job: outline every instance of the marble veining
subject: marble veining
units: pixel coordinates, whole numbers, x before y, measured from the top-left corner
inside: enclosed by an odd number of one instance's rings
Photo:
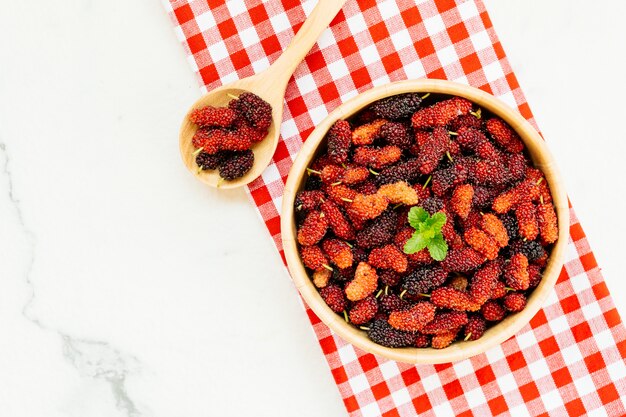
[[[24,277],[24,283],[29,291],[29,296],[22,310],[22,315],[31,323],[42,331],[55,333],[62,344],[63,355],[66,361],[76,369],[80,376],[101,380],[109,385],[117,408],[129,417],[137,417],[145,415],[130,397],[126,389],[126,379],[129,374],[136,373],[140,370],[140,363],[138,359],[115,348],[105,341],[99,340],[89,340],[76,337],[48,325],[40,318],[34,315],[31,308],[36,302],[36,290],[31,275],[36,259],[36,249],[37,237],[25,222],[20,200],[15,195],[12,175],[10,167],[11,162],[6,144],[0,141],[0,153],[2,161],[2,170],[7,186],[7,192],[16,214],[18,222],[29,246],[29,257]]]

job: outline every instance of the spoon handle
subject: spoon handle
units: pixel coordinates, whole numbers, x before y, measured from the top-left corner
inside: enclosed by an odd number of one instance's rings
[[[281,56],[267,69],[267,75],[277,80],[282,81],[285,86],[298,65],[308,53],[324,30],[328,27],[330,23],[341,9],[347,0],[319,0],[315,7],[298,31],[287,48],[283,52]]]

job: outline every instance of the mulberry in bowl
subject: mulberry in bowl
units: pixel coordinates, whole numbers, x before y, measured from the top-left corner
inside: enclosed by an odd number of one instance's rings
[[[478,89],[446,81],[421,79],[394,83],[368,90],[337,108],[315,128],[303,146],[289,174],[283,199],[281,227],[286,258],[292,278],[305,301],[334,332],[365,351],[408,363],[440,363],[460,360],[480,353],[509,338],[530,321],[553,288],[562,266],[568,231],[568,206],[565,192],[552,157],[541,137],[522,116],[494,97]]]

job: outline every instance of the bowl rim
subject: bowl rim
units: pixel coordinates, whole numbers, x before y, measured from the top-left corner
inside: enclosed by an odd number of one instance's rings
[[[535,315],[542,306],[555,285],[563,265],[564,253],[568,243],[569,225],[569,205],[563,183],[554,159],[541,136],[521,114],[496,97],[482,90],[466,85],[444,80],[428,79],[417,79],[394,82],[375,87],[359,94],[339,106],[321,121],[303,144],[289,172],[283,195],[281,222],[282,245],[290,274],[295,285],[305,302],[328,327],[346,341],[363,350],[396,361],[414,364],[435,364],[459,361],[479,354],[505,341],[522,329]],[[297,246],[293,207],[296,194],[299,190],[305,176],[306,168],[314,157],[328,130],[336,120],[349,118],[372,102],[390,96],[409,92],[445,94],[463,97],[484,108],[505,121],[517,132],[524,143],[536,167],[543,171],[550,188],[558,220],[559,232],[558,240],[554,244],[541,282],[528,299],[525,309],[509,316],[491,328],[477,341],[459,341],[444,349],[406,347],[402,348],[388,348],[371,341],[363,330],[357,329],[331,310],[322,299],[301,262]]]

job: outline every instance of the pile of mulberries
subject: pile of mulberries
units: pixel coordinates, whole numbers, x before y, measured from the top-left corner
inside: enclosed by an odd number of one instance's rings
[[[455,341],[476,341],[494,324],[524,309],[529,295],[540,282],[553,244],[558,238],[557,217],[545,175],[534,167],[520,137],[505,122],[463,98],[411,93],[386,98],[374,103],[349,120],[338,120],[327,133],[327,150],[310,163],[305,184],[295,199],[297,238],[302,260],[321,296],[335,313],[367,333],[371,340],[386,347],[445,348]],[[411,207],[421,207],[430,215],[440,212],[447,216],[441,232],[449,248],[443,261],[433,260],[427,248],[407,255],[403,248],[415,231],[408,221]],[[208,155],[200,153],[198,163],[208,167],[221,166],[220,154]],[[223,125],[236,116],[221,110],[218,121]]]
[[[192,139],[192,143],[195,148],[194,156],[198,167],[198,172],[218,169],[221,177],[226,180],[233,180],[244,175],[252,168],[254,161],[254,155],[251,148],[254,144],[261,141],[267,136],[272,120],[272,109],[270,105],[255,94],[248,92],[244,92],[238,98],[234,98],[228,103],[228,107],[217,107],[209,106],[193,110],[189,117],[190,121],[199,126]]]

